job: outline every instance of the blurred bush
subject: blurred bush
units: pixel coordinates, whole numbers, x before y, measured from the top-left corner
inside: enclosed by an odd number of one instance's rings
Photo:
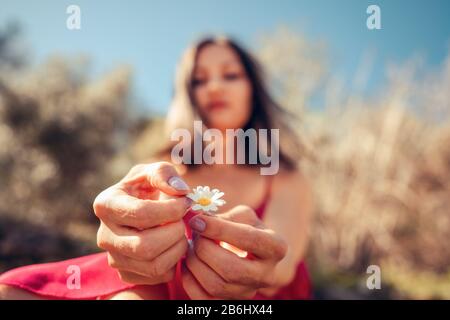
[[[128,67],[119,67],[98,79],[90,79],[89,74],[89,61],[83,57],[72,58],[52,57],[40,66],[29,66],[24,59],[19,61],[20,53],[14,53],[18,36],[17,28],[8,28],[0,34],[0,230],[0,242],[1,270],[19,264],[13,257],[21,256],[20,262],[31,263],[57,257],[73,256],[79,253],[95,250],[95,232],[97,222],[92,212],[93,198],[113,180],[109,168],[112,158],[122,149],[127,137],[127,131],[130,124],[129,111],[130,71]],[[72,239],[72,250],[67,251],[67,246],[50,245],[55,234]],[[41,236],[33,237],[33,241],[28,241],[30,230],[41,230]],[[41,256],[36,256],[36,252],[41,252]],[[75,251],[78,242],[80,249]],[[40,247],[47,247],[47,252]]]

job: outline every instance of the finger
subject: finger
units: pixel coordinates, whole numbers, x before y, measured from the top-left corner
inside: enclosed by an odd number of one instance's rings
[[[256,260],[241,259],[233,253],[221,247],[211,240],[207,238],[199,237],[194,244],[194,250],[197,257],[210,267],[229,283],[238,283],[256,288],[266,287],[271,285],[271,281],[270,276],[265,275],[264,270],[265,270],[264,263],[269,263]]]
[[[154,228],[140,231],[118,226],[113,223],[102,221],[97,234],[97,245],[101,248],[107,251],[114,251],[131,258],[143,261],[150,261],[154,259],[162,253],[171,247],[180,240],[185,237],[185,226],[183,221],[168,224]]]
[[[161,277],[159,278],[148,278],[132,272],[118,270],[118,272],[120,279],[124,282],[125,282],[138,285],[154,285],[162,283],[171,282],[175,275],[175,268],[173,268],[167,273]]]
[[[252,299],[256,289],[233,283],[228,283],[218,274],[202,261],[196,257],[195,253],[190,251],[186,259],[186,265],[196,279],[207,292],[214,297],[229,299]]]
[[[153,227],[170,222],[174,222],[182,219],[190,207],[192,203],[190,199],[183,197],[161,200],[143,200],[126,194],[123,190],[112,188],[101,193],[94,202],[94,209],[96,216],[100,219],[108,219],[120,225],[128,226],[140,229],[144,229]]]
[[[182,275],[181,273],[182,280],[182,284],[184,289],[188,295],[192,300],[210,300],[217,299],[208,294],[201,286],[189,270],[185,265],[182,265]]]
[[[179,175],[174,165],[168,162],[158,162],[145,165],[140,165],[137,170],[134,170],[134,173],[129,175],[120,182],[121,186],[129,187],[135,185],[141,185],[145,188],[146,187],[152,190],[159,190],[171,196],[178,196],[187,194],[189,191],[189,187],[185,181]],[[147,185],[142,184],[145,181]]]
[[[186,252],[188,246],[187,239],[183,238],[166,251],[151,261],[142,261],[133,259],[125,256],[113,251],[108,251],[108,263],[113,268],[138,274],[150,278],[161,278],[174,267]]]
[[[238,205],[226,212],[214,215],[217,217],[219,217],[229,221],[251,225],[257,227],[264,227],[262,221],[258,217],[254,210],[250,207],[245,205]]]
[[[274,232],[269,229],[262,229],[246,224],[229,221],[222,218],[202,214],[194,217],[189,221],[189,226],[203,236],[208,238],[226,242],[236,247],[249,252],[262,259],[271,259],[280,260],[285,256],[287,249],[285,242]],[[204,224],[204,230],[199,230],[197,226]]]

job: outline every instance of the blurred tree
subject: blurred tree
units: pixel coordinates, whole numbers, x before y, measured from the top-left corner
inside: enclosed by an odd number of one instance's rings
[[[24,50],[20,50],[23,45],[21,35],[21,30],[20,25],[16,22],[10,22],[0,29],[0,71],[5,68],[19,68],[24,66],[26,62],[26,54]]]
[[[111,159],[115,157],[127,142],[129,127],[133,124],[128,116],[131,107],[130,96],[130,69],[125,66],[116,68],[99,79],[90,79],[89,74],[89,61],[84,57],[69,58],[53,57],[38,67],[27,66],[22,54],[11,49],[18,35],[18,28],[9,27],[0,34],[0,111],[0,225],[0,255],[17,258],[17,250],[21,252],[23,263],[27,256],[36,258],[37,246],[41,246],[46,240],[29,242],[28,250],[19,250],[21,236],[26,237],[28,231],[41,228],[41,235],[62,233],[76,239],[83,239],[91,244],[95,244],[96,219],[92,212],[92,203],[96,195],[113,181],[109,171]],[[40,255],[42,261],[51,257],[64,257],[68,252],[61,246],[45,246],[59,251]],[[10,225],[12,229],[7,228],[4,224]],[[77,251],[71,251],[73,257]],[[12,223],[12,220],[23,224]]]

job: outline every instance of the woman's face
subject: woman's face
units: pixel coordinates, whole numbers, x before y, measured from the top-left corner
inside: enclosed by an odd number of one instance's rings
[[[251,104],[252,90],[250,81],[240,60],[237,54],[227,45],[212,44],[206,46],[198,53],[193,76],[193,91],[195,102],[199,109],[200,114],[208,127],[221,130],[242,128],[248,121],[251,114]]]

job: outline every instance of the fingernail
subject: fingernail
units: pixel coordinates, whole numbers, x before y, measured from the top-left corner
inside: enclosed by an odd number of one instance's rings
[[[189,222],[189,226],[196,231],[201,233],[202,232],[204,231],[206,227],[206,222],[201,219],[197,217],[193,217]]]
[[[169,185],[176,189],[176,190],[183,191],[189,190],[189,187],[180,177],[174,176],[168,180]]]
[[[185,197],[185,201],[186,205],[188,208],[191,207],[194,202],[193,200],[187,197]]]

